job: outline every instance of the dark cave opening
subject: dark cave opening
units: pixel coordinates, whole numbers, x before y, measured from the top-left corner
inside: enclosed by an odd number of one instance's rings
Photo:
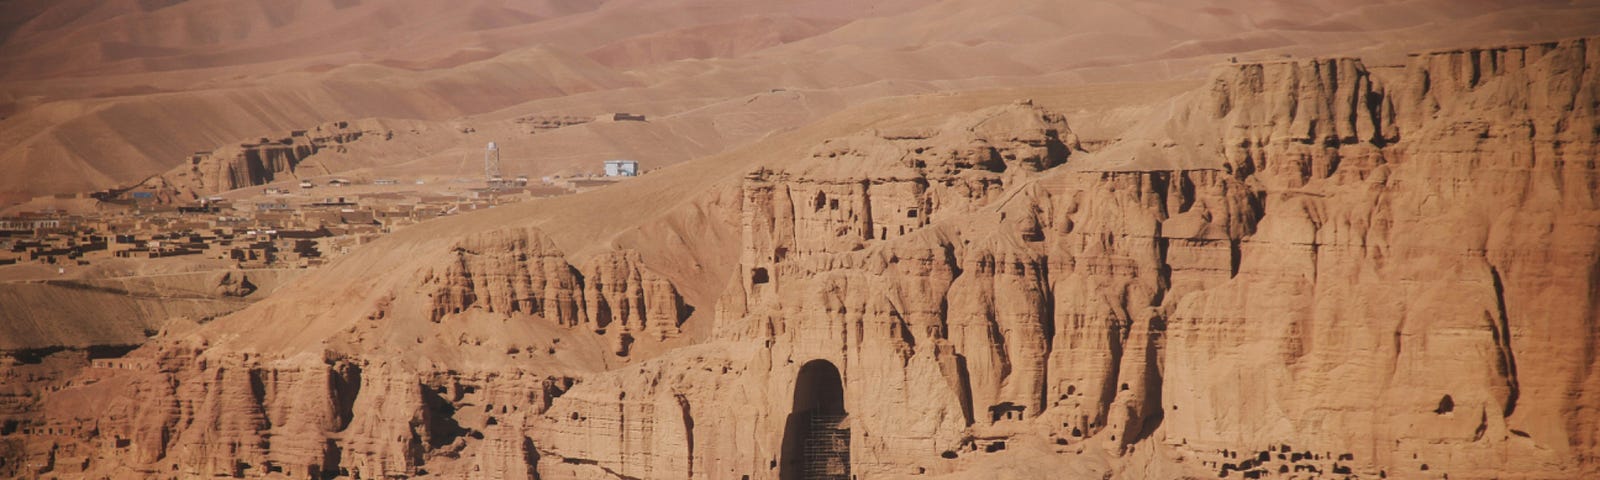
[[[784,480],[850,480],[850,431],[844,403],[842,378],[838,369],[830,361],[814,360],[803,365],[797,375],[792,413],[788,417],[782,444],[783,462],[779,477]]]

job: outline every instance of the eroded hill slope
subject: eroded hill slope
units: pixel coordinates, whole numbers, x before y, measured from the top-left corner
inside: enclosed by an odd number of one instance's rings
[[[1082,115],[1036,102],[1000,103],[950,114],[951,98],[904,98],[902,110],[847,115],[603,191],[442,220],[384,238],[245,309],[184,335],[172,335],[36,395],[37,406],[5,436],[7,467],[130,475],[534,476],[541,478],[788,478],[819,451],[804,448],[812,424],[847,428],[849,459],[830,464],[861,476],[1146,476],[1580,478],[1597,474],[1595,344],[1600,313],[1600,171],[1596,170],[1600,40],[1421,53],[1399,68],[1376,68],[1351,57],[1222,66],[1198,89],[1150,107]],[[844,423],[811,423],[810,409],[843,415]],[[1085,138],[1098,122],[1121,125],[1114,133]]]

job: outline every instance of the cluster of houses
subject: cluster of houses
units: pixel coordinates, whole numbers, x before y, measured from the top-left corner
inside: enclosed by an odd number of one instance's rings
[[[395,229],[433,218],[519,200],[527,195],[486,195],[472,190],[454,195],[413,192],[385,192],[323,197],[263,191],[267,194],[237,203],[215,196],[194,204],[167,206],[145,202],[94,214],[67,214],[59,212],[30,212],[0,219],[0,265],[33,262],[49,265],[85,265],[104,258],[157,258],[194,255],[235,261],[244,268],[314,266]]]
[[[356,184],[344,178],[298,181],[298,187],[264,186],[258,195],[238,200],[215,196],[181,202],[176,191],[154,184],[80,195],[56,195],[61,200],[95,200],[99,210],[92,214],[71,214],[58,211],[28,212],[0,218],[0,265],[33,262],[50,265],[85,265],[102,258],[157,258],[196,255],[235,261],[242,267],[311,267],[378,236],[424,220],[533,197],[555,196],[595,189],[644,173],[635,160],[605,160],[603,174],[545,177],[533,185],[525,175],[508,180],[493,176],[484,187],[446,193],[440,192],[401,191],[407,184],[424,185],[424,180],[405,181],[389,178],[371,180],[372,187],[348,188]],[[613,114],[611,121],[644,121],[643,115]]]

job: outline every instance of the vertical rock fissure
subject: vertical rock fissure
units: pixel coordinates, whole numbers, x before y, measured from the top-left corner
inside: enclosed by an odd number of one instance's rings
[[[1113,405],[1118,392],[1117,386],[1121,379],[1124,352],[1131,328],[1131,322],[1123,318],[1113,318],[1112,325],[1108,332],[1109,338],[1109,354],[1108,371],[1102,383],[1098,407],[1095,411],[1096,418],[1089,426],[1089,430],[1085,432],[1085,436],[1091,436],[1107,424],[1109,407]]]
[[[1041,303],[1040,323],[1043,337],[1043,353],[1042,358],[1050,359],[1054,351],[1055,327],[1055,308],[1056,304],[1055,295],[1050,278],[1049,262],[1040,262],[1040,290],[1044,293]],[[1050,361],[1039,362],[1040,371],[1037,384],[1037,400],[1041,410],[1046,409],[1051,405],[1048,385],[1050,377]]]
[[[687,470],[687,474],[684,478],[694,478],[695,437],[694,436],[694,420],[691,411],[690,404],[686,396],[681,393],[676,393],[675,399],[679,407],[685,434],[686,456],[685,463]]]
[[[262,412],[260,416],[264,429],[271,429],[271,419],[265,413],[268,403],[265,378],[266,372],[258,368],[248,368],[246,371],[249,384],[251,399],[252,403],[251,408],[258,412]]]
[[[1496,300],[1497,311],[1496,324],[1492,330],[1499,356],[1499,369],[1504,376],[1508,392],[1503,416],[1509,417],[1514,413],[1520,392],[1517,377],[1517,370],[1514,353],[1512,349],[1506,303],[1502,278],[1497,268],[1490,266]]]
[[[329,387],[334,405],[334,416],[336,423],[336,431],[344,431],[350,425],[354,418],[354,406],[361,391],[361,368],[357,365],[345,362],[340,362],[330,367]]]
[[[1143,422],[1140,429],[1124,440],[1126,445],[1132,445],[1147,439],[1164,421],[1165,411],[1162,407],[1162,384],[1161,361],[1165,357],[1164,346],[1164,336],[1165,324],[1164,317],[1154,314],[1148,321],[1148,336],[1146,340],[1143,378],[1139,379],[1144,383],[1142,409]]]

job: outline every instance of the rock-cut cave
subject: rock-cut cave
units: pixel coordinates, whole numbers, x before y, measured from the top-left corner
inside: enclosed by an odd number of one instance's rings
[[[783,467],[780,478],[784,480],[850,480],[850,433],[848,417],[845,407],[842,378],[838,369],[830,361],[814,360],[802,366],[796,378],[793,409],[788,418],[783,440]]]

